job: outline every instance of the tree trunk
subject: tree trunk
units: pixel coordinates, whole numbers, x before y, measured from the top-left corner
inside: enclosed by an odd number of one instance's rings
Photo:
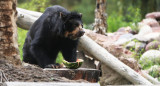
[[[0,0],[0,59],[5,59],[9,61],[10,62],[15,65],[19,65],[21,63],[19,53],[17,39],[17,33],[16,18],[17,14],[16,7],[17,0]]]
[[[106,34],[106,30],[107,26],[106,21],[107,14],[105,13],[106,7],[106,0],[97,0],[96,4],[95,15],[95,22],[93,26],[94,27],[94,31],[97,33],[104,34],[105,35]]]

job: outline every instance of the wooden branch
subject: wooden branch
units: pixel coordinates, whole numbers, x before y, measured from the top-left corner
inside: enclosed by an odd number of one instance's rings
[[[160,85],[160,82],[148,74],[143,71],[141,71],[141,75],[147,79],[154,84],[159,85]]]
[[[91,39],[85,35],[84,36],[80,38],[79,46],[83,48],[83,49],[87,51],[97,59],[102,62],[106,65],[114,70],[123,76],[131,82],[135,84],[141,84],[152,85],[151,82],[150,82],[143,77],[132,69],[120,61],[106,50],[96,43]],[[31,22],[27,23],[28,27],[24,27],[25,29],[29,29],[29,28],[37,18],[31,17],[30,15],[23,13],[20,14],[23,14],[24,18],[25,18],[27,19],[23,19],[22,20],[20,16],[18,19],[19,22],[20,20],[20,18],[21,20],[22,21],[17,23],[21,23],[21,25],[25,25],[25,23],[29,21]],[[21,13],[19,11],[17,12]],[[19,16],[21,15],[17,15]],[[21,27],[23,26],[19,26]]]
[[[26,14],[20,11],[18,11],[18,13],[17,22],[16,22],[18,26],[18,27],[28,30],[31,26],[38,18],[36,17],[34,17],[28,14]]]
[[[105,49],[100,46],[91,39],[85,35],[84,36],[80,38],[79,46],[80,45],[84,49],[88,51],[100,61],[103,62],[103,63],[111,68],[116,71],[123,76],[133,83],[136,84],[142,84],[151,85],[151,83],[139,74],[129,67],[120,61],[115,57],[111,54]]]
[[[20,8],[17,8],[17,11],[20,12],[30,15],[34,17],[38,18],[43,14],[41,12],[37,12],[24,9]]]

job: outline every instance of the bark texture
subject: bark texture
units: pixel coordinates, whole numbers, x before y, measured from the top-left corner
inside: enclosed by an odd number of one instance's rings
[[[67,78],[71,80],[77,80],[82,79],[93,83],[94,82],[98,82],[99,81],[100,71],[101,70],[94,69],[82,68],[74,69],[70,69],[62,68],[60,69],[44,69],[44,70],[52,72],[54,74],[58,74],[59,76]]]
[[[17,14],[16,7],[17,0],[0,0],[0,56],[1,60],[2,58],[7,60],[12,63],[16,65],[19,65],[21,63],[19,53],[17,39],[17,33],[16,18]]]
[[[97,0],[96,3],[95,16],[95,22],[93,26],[95,32],[97,33],[104,34],[105,36],[107,26],[106,21],[107,14],[105,13],[106,7],[106,0]]]

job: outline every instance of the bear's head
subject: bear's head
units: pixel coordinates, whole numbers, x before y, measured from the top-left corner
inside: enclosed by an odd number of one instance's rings
[[[61,18],[64,20],[64,36],[67,38],[75,40],[84,35],[85,31],[84,33],[83,27],[82,18],[82,14],[80,14],[76,12],[70,12],[70,13],[65,15],[62,13],[60,13]]]

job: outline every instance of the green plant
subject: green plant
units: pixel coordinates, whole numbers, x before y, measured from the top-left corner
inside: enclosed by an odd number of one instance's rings
[[[121,27],[125,27],[131,25],[131,24],[132,23],[128,22],[125,21],[123,16],[119,15],[114,12],[113,11],[112,15],[109,15],[107,19],[108,28],[108,32],[114,32],[118,30],[116,29],[119,29]]]
[[[23,59],[23,52],[22,51],[23,45],[25,41],[26,35],[28,31],[20,28],[18,28],[18,42],[20,54],[21,60]]]
[[[24,8],[25,9],[37,11],[44,12],[45,8],[51,6],[51,3],[50,5],[49,0],[25,0],[25,2],[18,4],[18,7]]]

